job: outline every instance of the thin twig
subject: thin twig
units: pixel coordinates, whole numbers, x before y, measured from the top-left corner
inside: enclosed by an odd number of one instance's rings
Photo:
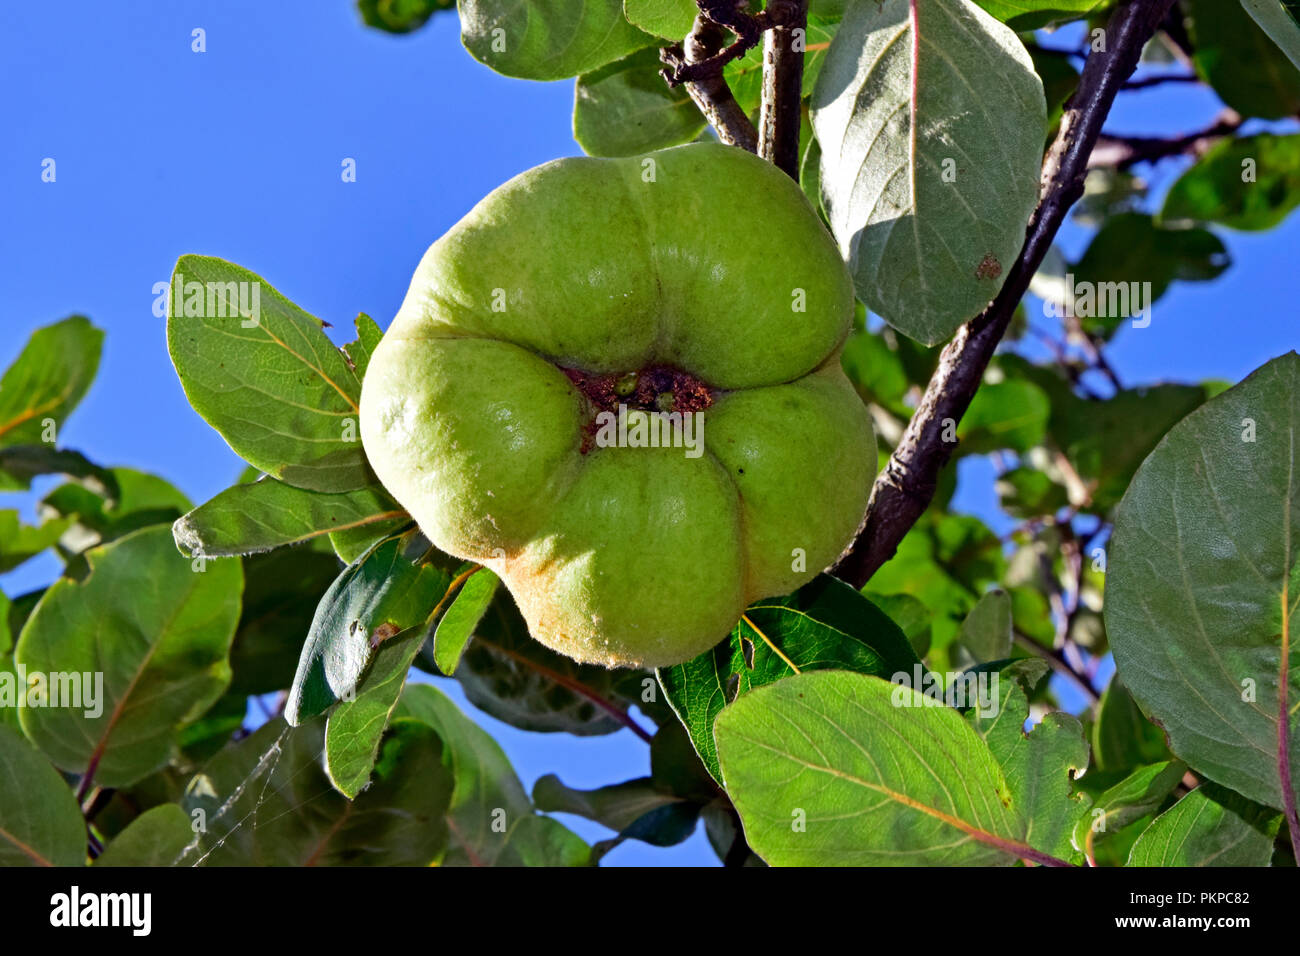
[[[1223,111],[1208,128],[1177,137],[1127,137],[1104,134],[1099,136],[1088,162],[1089,167],[1112,166],[1125,171],[1140,162],[1152,162],[1168,157],[1186,155],[1197,156],[1219,139],[1234,134],[1244,119],[1231,109]]]
[[[1040,200],[1028,224],[1026,241],[996,298],[982,313],[962,326],[942,353],[937,368],[897,448],[875,482],[863,526],[833,573],[860,588],[896,551],[899,542],[927,508],[934,495],[938,473],[951,456],[956,443],[943,441],[946,421],[959,422],[979,386],[988,363],[1071,205],[1082,195],[1087,163],[1116,94],[1135,68],[1143,47],[1174,0],[1134,0],[1117,7],[1106,28],[1106,49],[1089,54],[1076,91],[1062,117],[1058,134],[1043,163]]]
[[[686,83],[688,94],[723,142],[753,152],[757,152],[758,136],[753,124],[735,99],[720,69],[714,73]],[[691,34],[685,40],[681,55],[684,63],[690,64],[708,61],[723,48],[725,37],[723,28],[702,15],[696,18]],[[661,51],[661,57],[671,70],[676,62],[678,48],[670,47]],[[668,69],[662,73],[670,84],[674,81]]]
[[[765,36],[758,153],[797,181],[799,177],[800,143],[800,108],[806,37],[808,0],[772,0],[768,8],[776,25]]]
[[[1088,698],[1092,706],[1099,701],[1099,695],[1085,676],[1077,672],[1059,651],[1046,648],[1026,635],[1018,631],[1012,631],[1015,643],[1044,660],[1059,674],[1077,686]]]

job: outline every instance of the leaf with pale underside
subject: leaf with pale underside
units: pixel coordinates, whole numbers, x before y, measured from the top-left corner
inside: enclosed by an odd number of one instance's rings
[[[72,694],[74,704],[21,708],[22,729],[59,768],[80,773],[95,765],[95,782],[110,787],[128,786],[164,765],[174,753],[178,727],[202,715],[223,693],[232,677],[228,657],[239,613],[243,576],[238,560],[207,561],[200,571],[175,551],[168,528],[158,524],[86,552],[89,573],[82,581],[62,577],[50,587],[23,628],[14,659],[30,673],[69,675],[68,680],[47,684],[48,700]],[[102,675],[102,694],[93,694],[95,675]]]
[[[813,122],[822,151],[821,188],[830,226],[851,269],[859,298],[900,332],[930,345],[944,340],[995,297],[1024,241],[1025,226],[1038,198],[1046,109],[1043,87],[1017,34],[968,0],[931,0],[919,5],[903,0],[857,0],[846,10],[811,98]]]
[[[231,263],[212,257],[182,256],[176,264],[167,324],[168,349],[190,404],[244,460],[271,475],[297,487],[335,493],[364,488],[374,482],[362,449],[358,428],[359,379],[342,352],[325,337],[321,321],[293,304],[257,275]]]
[[[1300,765],[1300,735],[1296,731],[1300,678],[1294,663],[1296,610],[1300,600],[1300,530],[1296,524],[1300,511],[1300,357],[1293,351],[1262,366],[1238,385],[1217,396],[1176,424],[1140,467],[1117,510],[1106,584],[1105,622],[1119,674],[1143,711],[1167,733],[1170,749],[1200,773],[1254,801],[1283,809],[1287,793],[1296,794],[1295,768]]]
[[[869,676],[841,671],[821,671],[789,678],[746,694],[720,714],[715,730],[726,788],[742,818],[750,847],[772,865],[997,865],[1040,854],[1020,841],[1025,826],[1002,772],[988,746],[953,708],[929,705],[917,691]]]

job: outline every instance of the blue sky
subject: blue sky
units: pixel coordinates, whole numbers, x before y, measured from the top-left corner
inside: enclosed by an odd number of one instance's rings
[[[505,79],[474,61],[459,44],[457,18],[441,14],[415,36],[394,37],[363,27],[349,0],[138,0],[114,3],[67,0],[58,4],[5,4],[0,12],[0,196],[0,289],[4,292],[0,368],[12,360],[32,330],[78,311],[108,331],[99,379],[60,437],[100,462],[154,470],[200,502],[233,482],[242,464],[189,407],[166,355],[163,320],[153,315],[154,283],[166,281],[179,254],[199,253],[225,257],[256,272],[302,307],[333,324],[336,342],[346,342],[354,314],[363,310],[387,325],[425,248],[496,185],[539,162],[580,152],[571,136],[572,81],[545,84]],[[1122,331],[1109,355],[1126,384],[1220,378],[1236,381],[1266,360],[1295,347],[1294,270],[1300,223],[1294,218],[1268,234],[1223,233],[1235,264],[1218,282],[1178,284],[1158,303],[1150,329]],[[583,788],[648,773],[648,749],[628,732],[594,740],[519,732],[474,713],[503,744],[527,786],[547,771]],[[1208,90],[1178,84],[1122,95],[1107,129],[1119,133],[1176,134],[1206,126],[1220,107]],[[702,835],[669,851],[627,844],[608,857],[609,864],[715,863]],[[989,517],[994,503],[988,462],[964,463],[958,504]],[[46,583],[58,569],[51,557],[0,578],[10,595]],[[1060,239],[1068,254],[1081,253],[1088,233],[1070,225]],[[1151,177],[1154,192],[1163,192],[1181,167],[1170,162]],[[191,52],[191,30],[205,29],[207,52]],[[56,160],[57,182],[40,181],[45,158]],[[356,160],[357,182],[341,181],[344,159]],[[601,828],[568,820],[589,839],[607,835]],[[0,507],[16,507],[22,499],[0,494]]]

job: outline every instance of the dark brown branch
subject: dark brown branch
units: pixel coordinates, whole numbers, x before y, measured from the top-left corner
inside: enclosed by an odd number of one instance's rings
[[[722,142],[757,153],[758,137],[753,124],[736,101],[719,67],[714,73],[686,83],[688,93],[708,122],[716,131]],[[725,36],[722,28],[701,14],[696,19],[691,34],[684,40],[684,47],[669,47],[661,51],[661,58],[672,70],[675,63],[692,64],[708,62],[723,46]],[[663,74],[668,83],[673,84],[672,74],[666,69]]]
[[[1198,156],[1217,140],[1235,133],[1244,120],[1241,116],[1229,109],[1221,113],[1209,127],[1183,136],[1167,138],[1157,137],[1122,137],[1103,134],[1099,136],[1088,162],[1089,167],[1110,166],[1125,170],[1140,162],[1152,162],[1163,158],[1187,154]]]
[[[927,508],[934,495],[938,473],[951,457],[956,442],[943,442],[946,421],[959,422],[979,386],[988,363],[1071,205],[1082,195],[1087,162],[1116,94],[1135,68],[1143,47],[1174,0],[1133,0],[1116,8],[1106,28],[1106,49],[1088,55],[1078,87],[1061,120],[1059,131],[1043,163],[1039,203],[1029,221],[1025,243],[996,298],[977,316],[961,327],[942,353],[937,368],[895,451],[875,482],[863,526],[833,573],[860,588],[895,552],[900,541]]]
[[[761,108],[758,153],[798,182],[800,153],[800,109],[806,38],[808,0],[771,0],[769,11],[777,25],[767,32],[765,40]]]
[[[1128,91],[1144,89],[1167,84],[1194,84],[1202,82],[1199,76],[1193,73],[1187,74],[1165,74],[1146,77],[1138,80],[1131,80],[1125,83],[1122,89]]]
[[[772,27],[773,21],[767,10],[751,16],[744,8],[744,4],[738,0],[695,0],[700,12],[692,31],[693,35],[698,33],[700,22],[704,21],[732,32],[737,39],[725,48],[721,32],[717,44],[710,44],[710,53],[696,59],[683,56],[680,47],[670,46],[661,51],[661,59],[669,68],[661,73],[671,87],[687,82],[695,82],[721,76],[723,67],[728,63],[743,56],[758,43],[764,31]]]

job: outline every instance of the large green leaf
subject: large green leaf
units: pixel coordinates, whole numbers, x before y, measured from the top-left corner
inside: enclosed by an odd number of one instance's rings
[[[578,78],[575,87],[573,122],[574,137],[586,153],[593,156],[627,156],[690,142],[702,132],[706,124],[703,116],[690,98],[685,84],[670,89],[660,74],[662,66],[655,48],[647,48]]]
[[[153,807],[139,816],[121,833],[110,842],[104,853],[95,860],[96,867],[158,867],[175,865],[186,849],[194,836],[189,818],[178,805],[169,803]]]
[[[1027,381],[1008,380],[984,384],[977,392],[957,428],[959,454],[981,454],[1005,450],[1024,452],[1043,440],[1051,409],[1048,399],[1041,389]]]
[[[413,531],[382,539],[341,573],[320,601],[303,647],[285,708],[286,720],[294,725],[325,710],[337,700],[352,695],[380,645],[408,629],[425,623],[452,581],[447,570],[423,559],[430,549],[427,540]]]
[[[1244,116],[1276,120],[1300,112],[1300,72],[1236,0],[1182,0],[1197,70],[1226,104]]]
[[[182,553],[218,556],[252,553],[304,542],[316,537],[406,517],[406,513],[378,484],[347,493],[331,494],[300,489],[268,477],[259,481],[234,485],[178,520],[173,527],[176,542]]]
[[[1300,202],[1300,133],[1281,136],[1265,133],[1237,139],[1228,139],[1216,144],[1176,181],[1166,196],[1160,215],[1166,221],[1188,220],[1215,223],[1241,230],[1266,230],[1278,225]]]
[[[1038,657],[1014,662],[989,675],[997,679],[978,706],[972,706],[966,715],[973,728],[983,737],[1003,771],[1015,804],[1025,819],[1024,841],[1038,850],[1069,862],[1082,863],[1082,855],[1072,842],[1072,834],[1090,806],[1085,796],[1074,792],[1073,782],[1088,767],[1088,748],[1079,719],[1062,712],[1047,713],[1028,733],[1023,729],[1030,712],[1028,695],[1047,673],[1048,665]]]
[[[508,760],[496,741],[467,717],[441,692],[428,684],[412,684],[405,687],[395,715],[420,720],[436,730],[444,742],[444,761],[454,776],[454,789],[449,810],[450,842],[443,866],[523,865],[528,866],[554,865],[575,866],[587,865],[591,848],[556,820],[538,814]]]
[[[1002,660],[1010,656],[1012,640],[1012,601],[1006,590],[996,589],[982,595],[963,622],[959,634],[962,645],[976,661],[981,663]]]
[[[1297,17],[1300,13],[1297,9],[1294,0],[1241,0],[1241,5],[1287,57],[1295,67],[1300,68],[1300,25],[1297,21]]]
[[[1293,526],[1300,511],[1300,470],[1295,465],[1300,426],[1300,357],[1293,352],[1265,364],[1237,386],[1212,399],[1173,428],[1139,470],[1117,511],[1107,577],[1105,620],[1119,675],[1144,711],[1166,731],[1171,749],[1199,772],[1257,802],[1282,809],[1285,791],[1296,792],[1297,782],[1284,768],[1300,766],[1300,737],[1295,728],[1300,689],[1291,634],[1300,597],[1300,535]],[[1284,752],[1278,742],[1290,739]]]
[[[1130,851],[1127,865],[1146,867],[1194,866],[1205,867],[1269,866],[1281,816],[1248,801],[1231,791],[1209,784],[1202,784],[1155,819],[1137,840]]]
[[[823,575],[786,598],[764,600],[750,606],[726,640],[709,651],[679,665],[658,669],[657,676],[670,705],[685,727],[703,763],[715,779],[722,780],[713,728],[719,713],[741,694],[800,672],[829,669],[848,670],[888,678],[899,671],[911,676],[920,663],[907,639],[895,623],[852,587],[828,575]]]
[[[104,333],[82,316],[73,316],[35,331],[17,358],[0,379],[0,445],[48,443],[46,420],[54,422],[56,432],[87,391],[98,369]]]
[[[521,729],[539,732],[565,732],[580,736],[599,736],[619,731],[626,725],[615,715],[638,703],[645,710],[659,690],[651,673],[639,670],[611,670],[597,666],[580,664],[553,652],[533,639],[507,590],[499,588],[454,673],[471,703],[497,719]],[[426,647],[422,660],[428,669],[439,673],[432,648]]]
[[[812,97],[813,123],[822,148],[821,189],[832,230],[852,270],[858,295],[868,306],[901,332],[930,345],[944,340],[995,297],[1023,243],[1026,223],[1037,201],[1046,112],[1043,88],[1017,35],[968,0],[931,0],[921,5],[902,0],[854,0],[837,31]]]
[[[182,256],[173,274],[167,326],[168,349],[191,406],[223,436],[235,453],[264,472],[298,487],[334,493],[364,488],[374,482],[365,459],[358,429],[359,380],[345,357],[324,335],[321,321],[294,305],[257,275],[231,263],[211,257]]]
[[[72,791],[45,758],[15,730],[0,722],[0,867],[35,866],[81,866],[85,863],[86,849],[85,824]]]
[[[586,0],[580,4],[567,0],[459,0],[462,43],[475,58],[502,75],[537,80],[558,80],[587,73],[641,48],[655,44],[654,38],[638,29],[624,17],[622,0]]]
[[[743,820],[747,840],[756,853],[773,865],[991,865],[1043,856],[1020,840],[1025,828],[1002,772],[987,745],[953,708],[927,705],[919,692],[866,675],[824,670],[790,678],[746,694],[720,714],[715,730],[726,788]]]
[[[443,746],[436,732],[415,720],[396,721],[383,743],[370,787],[352,802],[335,791],[322,768],[323,729],[319,720],[292,729],[275,720],[220,754],[189,782],[183,807],[193,819],[197,810],[203,829],[182,862],[186,864],[253,866],[409,865],[424,866],[437,861],[447,846],[446,815],[452,791],[452,777],[443,764]]]
[[[62,675],[64,679],[48,681],[48,698],[81,687],[79,705],[25,707],[19,716],[25,732],[59,768],[79,772],[95,769],[95,782],[110,787],[128,786],[167,763],[175,748],[177,727],[200,716],[225,691],[231,676],[228,656],[239,613],[243,576],[238,560],[205,561],[200,570],[176,553],[168,528],[155,525],[85,553],[90,573],[81,581],[61,577],[49,588],[22,630],[14,660],[31,674]]]

